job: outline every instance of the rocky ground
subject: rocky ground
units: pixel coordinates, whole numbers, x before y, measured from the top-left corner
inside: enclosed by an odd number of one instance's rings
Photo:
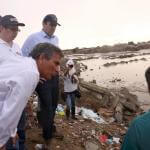
[[[92,94],[88,94],[88,91],[86,91],[82,89],[82,96],[80,100],[77,100],[77,106],[80,107],[84,106],[85,107],[89,109],[91,109],[102,117],[105,121],[105,123],[100,124],[87,118],[86,119],[82,117],[80,113],[77,114],[77,116],[78,120],[67,120],[64,113],[58,113],[56,116],[55,122],[57,127],[57,131],[63,134],[65,139],[61,139],[63,140],[53,138],[52,142],[51,147],[52,150],[105,150],[119,150],[124,136],[127,130],[128,123],[131,121],[136,114],[136,111],[125,109],[121,110],[122,113],[119,115],[119,119],[120,119],[120,115],[124,116],[121,116],[122,120],[118,120],[117,119],[115,114],[116,110],[111,108],[113,107],[107,107],[107,104],[103,105],[103,100],[99,101],[98,99],[94,98]],[[30,105],[32,109],[33,107],[33,114],[30,114],[28,118],[29,118],[29,125],[27,131],[27,145],[29,150],[34,150],[36,144],[41,144],[43,143],[42,134],[40,127],[38,126],[35,114],[36,107],[34,106],[35,102],[34,103],[35,98],[30,100]],[[61,103],[64,104],[63,100]],[[129,95],[128,98],[129,100]]]
[[[104,150],[109,150],[112,148],[115,150],[119,150],[122,140],[123,136],[126,132],[126,128],[116,123],[104,124],[99,124],[87,119],[83,119],[82,117],[78,116],[78,120],[76,121],[71,120],[69,121],[65,119],[65,116],[59,116],[57,115],[55,120],[57,128],[57,131],[63,134],[64,138],[61,140],[53,138],[51,148],[53,150]],[[37,128],[32,128],[27,130],[27,141],[28,149],[33,150],[35,149],[35,145],[38,143],[43,143],[43,140],[41,136],[41,129]],[[120,141],[117,141],[113,140],[113,138],[115,138]]]

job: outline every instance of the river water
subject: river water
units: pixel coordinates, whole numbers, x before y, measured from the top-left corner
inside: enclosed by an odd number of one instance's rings
[[[81,63],[87,66],[87,69],[81,72],[81,76],[80,77],[89,82],[95,80],[97,85],[111,89],[118,89],[122,87],[125,87],[129,89],[129,91],[138,96],[138,99],[144,109],[146,109],[146,107],[150,108],[150,96],[147,89],[147,85],[145,79],[145,71],[150,65],[150,50],[141,50],[137,52],[120,52],[104,53],[81,55],[76,55],[70,56],[74,59],[82,59],[94,57],[92,59],[80,60],[79,63]],[[111,62],[115,63],[115,65],[111,65],[107,67],[103,65],[107,63],[113,63]],[[128,56],[132,56],[133,57],[128,57]]]

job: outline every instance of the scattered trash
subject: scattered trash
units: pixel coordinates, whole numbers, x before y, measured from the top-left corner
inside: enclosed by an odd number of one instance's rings
[[[56,107],[56,112],[60,112],[64,111],[64,106],[62,104],[58,104],[57,109]]]
[[[86,119],[90,119],[98,123],[106,123],[98,114],[93,112],[92,110],[84,108],[85,107],[78,108],[80,107],[76,107],[76,114],[80,115],[79,114],[84,118]],[[62,116],[65,115],[64,108],[64,106],[60,104],[59,104],[56,110],[56,114],[58,114]]]
[[[35,150],[42,150],[43,146],[43,144],[36,144],[35,146]]]
[[[84,108],[85,107],[78,108],[80,107],[75,108],[78,110],[75,112],[82,114],[80,115],[84,117],[82,118],[89,119],[90,119],[98,123],[106,123],[98,114],[93,112],[92,110]]]
[[[111,139],[107,139],[106,143],[112,145],[113,144],[113,140]]]
[[[59,112],[56,114],[63,116],[65,115],[64,111],[63,112]]]
[[[117,143],[115,144],[119,144],[120,142],[119,143],[120,139],[120,138],[113,137],[113,141]]]
[[[61,147],[59,145],[55,147],[58,149]]]
[[[59,116],[64,116],[65,114],[64,110],[64,106],[60,104],[59,103],[56,110],[56,114],[61,115]]]
[[[96,131],[95,133],[95,130],[92,130],[92,135],[95,135]]]
[[[100,135],[99,140],[101,140],[99,141],[103,143],[107,142],[108,138],[106,135]]]

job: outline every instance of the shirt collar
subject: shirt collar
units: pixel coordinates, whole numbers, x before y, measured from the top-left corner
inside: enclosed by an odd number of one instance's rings
[[[8,43],[0,38],[0,43],[2,44],[6,44]]]
[[[9,47],[11,47],[10,44],[0,38],[0,44],[4,44],[8,46]],[[12,40],[12,44],[13,46],[13,42]]]
[[[41,34],[44,38],[46,38],[50,39],[56,37],[54,35],[48,36],[50,35],[46,34],[42,29]]]

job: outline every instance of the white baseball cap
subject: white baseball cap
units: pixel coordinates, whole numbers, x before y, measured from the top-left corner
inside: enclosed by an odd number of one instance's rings
[[[74,65],[74,63],[72,59],[69,59],[66,64],[67,68],[69,65]]]

